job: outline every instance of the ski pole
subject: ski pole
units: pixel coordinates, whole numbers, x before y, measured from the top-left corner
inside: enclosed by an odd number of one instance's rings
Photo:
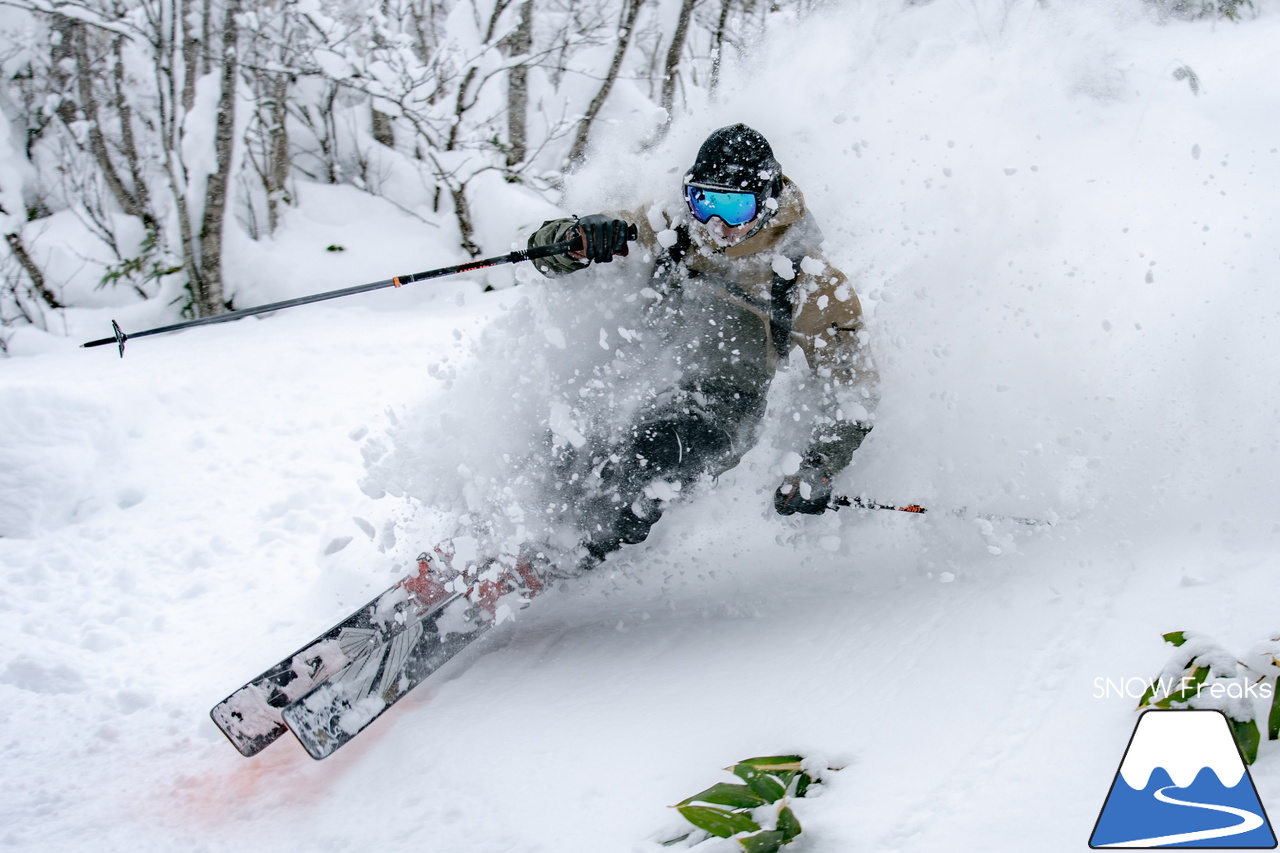
[[[403,285],[504,264],[513,264],[582,249],[581,234],[576,234],[573,239],[539,247],[514,251],[508,254],[428,271],[397,276],[384,280],[239,310],[127,334],[112,320],[113,336],[83,343],[80,347],[89,348],[116,343],[122,359],[126,340],[201,326],[234,321],[245,317],[391,287],[399,288]],[[631,225],[627,236],[630,241],[638,238],[637,226]]]
[[[845,506],[871,510],[896,511],[917,514],[927,514],[930,510],[917,504],[910,504],[901,506],[876,502],[859,496],[835,496],[829,500],[829,506],[837,511]],[[1010,521],[1031,526],[1052,526],[1055,521],[1026,517],[996,514],[976,514],[971,517],[989,520]],[[966,508],[949,510],[949,514],[963,518],[970,517]]]

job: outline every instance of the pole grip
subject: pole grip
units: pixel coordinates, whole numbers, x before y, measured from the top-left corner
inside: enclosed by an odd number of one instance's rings
[[[575,228],[572,231],[572,235],[568,241],[570,247],[570,251],[584,251],[584,247],[582,231]],[[627,223],[626,237],[627,241],[635,241],[639,239],[639,233],[638,226],[633,223]],[[625,254],[625,251],[619,254]]]

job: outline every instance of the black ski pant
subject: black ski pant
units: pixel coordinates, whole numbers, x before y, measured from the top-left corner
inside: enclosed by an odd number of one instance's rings
[[[666,485],[664,489],[688,490],[703,476],[717,476],[737,464],[744,451],[738,438],[743,432],[740,422],[727,428],[695,409],[654,415],[633,426],[621,441],[612,447],[599,471],[599,480],[592,479],[579,495],[574,508],[575,525],[582,535],[582,544],[597,562],[622,545],[642,542],[661,515],[665,504],[650,487],[660,482]]]

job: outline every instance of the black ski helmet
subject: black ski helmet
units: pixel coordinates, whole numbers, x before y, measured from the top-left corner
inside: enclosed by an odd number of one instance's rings
[[[763,135],[741,123],[714,130],[704,142],[699,150],[694,164],[685,176],[684,184],[725,191],[751,192],[756,195],[761,210],[768,210],[765,201],[769,198],[777,198],[782,188],[782,172],[770,145]]]

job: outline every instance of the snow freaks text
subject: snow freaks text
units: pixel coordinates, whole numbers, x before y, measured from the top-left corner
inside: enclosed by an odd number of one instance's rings
[[[1152,702],[1174,696],[1184,699],[1202,695],[1214,699],[1271,699],[1275,689],[1273,683],[1259,681],[1251,682],[1243,678],[1232,681],[1219,679],[1209,683],[1197,682],[1191,675],[1175,679],[1171,677],[1158,679],[1153,682],[1149,678],[1137,677],[1124,678],[1098,677],[1093,680],[1093,699],[1122,698],[1140,700],[1155,688],[1150,698]]]

